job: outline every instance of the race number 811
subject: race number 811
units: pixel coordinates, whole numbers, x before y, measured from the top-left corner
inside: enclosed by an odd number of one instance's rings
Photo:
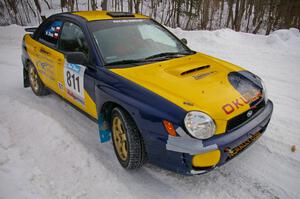
[[[79,92],[80,94],[80,90],[79,79],[80,77],[79,76],[75,77],[76,76],[75,74],[71,74],[70,70],[69,72],[68,70],[66,74],[67,76],[67,83],[69,87],[72,87],[73,84],[73,89]]]
[[[71,91],[73,97],[75,96],[80,98],[80,99],[84,101],[84,78],[84,74],[86,67],[81,65],[75,64],[66,63],[64,69],[64,80],[67,93],[70,94]]]

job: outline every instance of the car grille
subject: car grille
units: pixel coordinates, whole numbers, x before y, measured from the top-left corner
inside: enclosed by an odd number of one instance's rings
[[[250,106],[252,108],[243,113],[231,119],[227,122],[227,127],[226,132],[229,132],[234,130],[237,128],[250,120],[255,117],[256,113],[264,107],[265,107],[265,102],[262,97],[256,101],[251,103]],[[249,118],[247,115],[247,114],[251,109],[252,110],[252,114]]]

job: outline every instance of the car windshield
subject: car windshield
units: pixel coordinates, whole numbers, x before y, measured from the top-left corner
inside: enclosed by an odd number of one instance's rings
[[[95,39],[106,66],[121,65],[125,67],[127,65],[138,65],[142,63],[149,62],[158,61],[182,56],[194,53],[190,50],[164,28],[160,25],[149,19],[122,19],[120,20],[111,20],[95,21],[89,22],[89,27]]]

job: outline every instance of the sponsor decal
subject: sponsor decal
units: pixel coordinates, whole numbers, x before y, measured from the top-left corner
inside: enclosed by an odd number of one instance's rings
[[[60,90],[64,90],[64,87],[62,83],[60,82],[58,82],[58,87]]]
[[[228,154],[228,159],[231,159],[232,158],[242,151],[249,145],[258,139],[262,134],[259,132],[258,132],[254,134],[249,137],[246,141],[235,147],[233,148],[227,147],[223,150]]]
[[[196,80],[202,79],[210,75],[217,73],[217,71],[212,71],[207,73],[196,75],[195,75],[192,77]]]
[[[44,62],[40,62],[40,64],[41,68],[45,70],[47,66],[50,66],[48,64]]]
[[[52,81],[55,81],[53,69],[53,66],[47,63],[48,62],[43,62],[40,61],[36,62],[36,63],[39,74],[41,74],[47,78]]]
[[[183,104],[186,105],[190,106],[194,106],[194,104],[193,103],[188,101],[184,101]]]
[[[60,32],[61,28],[62,27],[56,27],[55,30],[56,32]]]
[[[72,70],[77,73],[80,73],[80,69],[81,69],[80,65],[77,64],[67,63],[67,68],[71,69]]]
[[[250,111],[248,111],[246,115],[247,115],[248,119],[249,118],[252,116],[253,112],[251,109]]]
[[[83,105],[85,105],[85,103],[83,99],[82,99],[70,90],[68,89],[66,89],[68,96],[69,96],[76,101]]]
[[[45,32],[46,35],[55,39],[58,39],[59,34],[57,33],[59,33],[61,29],[62,23],[61,21],[55,21]]]
[[[113,23],[133,23],[145,21],[142,19],[132,19],[130,20],[113,20]]]
[[[229,103],[226,103],[226,104],[222,106],[223,111],[228,115],[232,113],[236,110],[237,110],[241,107],[245,105],[249,104],[255,101],[261,97],[262,97],[262,94],[259,90],[255,95],[255,96],[249,99],[248,97],[248,99],[244,96],[251,96],[249,95],[245,95],[242,97],[238,98],[234,100]]]
[[[59,37],[58,33],[54,33],[53,37],[54,39],[58,39],[58,35]]]

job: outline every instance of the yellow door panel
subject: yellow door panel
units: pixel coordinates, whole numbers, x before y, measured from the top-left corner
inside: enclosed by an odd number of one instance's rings
[[[57,76],[58,82],[60,88],[63,92],[64,93],[64,97],[73,104],[75,105],[88,114],[97,119],[97,116],[96,105],[84,88],[84,80],[86,67],[82,65],[76,64],[71,64],[66,61],[65,61],[64,65],[59,67]]]

